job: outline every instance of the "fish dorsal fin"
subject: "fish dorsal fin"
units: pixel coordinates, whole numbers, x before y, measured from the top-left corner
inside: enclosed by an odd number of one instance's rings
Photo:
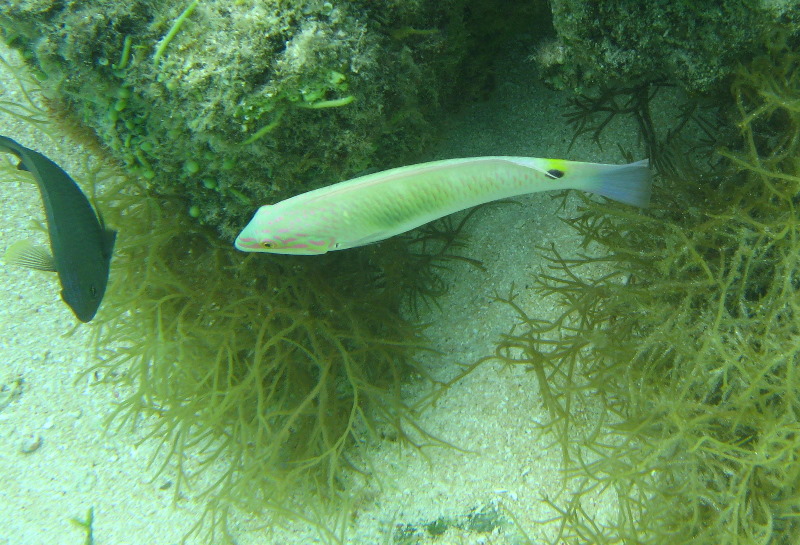
[[[42,247],[33,245],[29,240],[20,240],[11,245],[6,251],[3,257],[6,262],[14,265],[47,272],[56,272],[55,262],[53,257],[47,250]]]
[[[106,228],[103,232],[103,254],[107,259],[111,258],[116,239],[117,231],[110,229]]]
[[[102,232],[103,248],[103,254],[107,259],[111,258],[116,239],[117,231],[109,228],[106,223],[101,210],[97,203],[95,193],[94,195],[95,188],[92,186],[92,192],[91,203]]]

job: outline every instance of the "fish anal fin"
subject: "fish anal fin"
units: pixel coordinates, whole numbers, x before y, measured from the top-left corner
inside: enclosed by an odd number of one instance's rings
[[[3,257],[5,261],[13,265],[48,272],[56,272],[55,262],[53,256],[43,247],[33,245],[29,240],[20,240],[11,245],[6,251]]]

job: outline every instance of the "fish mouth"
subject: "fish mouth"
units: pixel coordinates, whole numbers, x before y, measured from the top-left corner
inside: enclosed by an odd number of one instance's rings
[[[91,321],[97,313],[101,299],[98,299],[96,304],[86,301],[77,300],[72,297],[63,289],[60,294],[61,298],[72,311],[75,316],[83,323],[87,323]]]
[[[237,237],[234,244],[237,249],[243,251],[252,251],[262,249],[260,244],[258,240],[253,238],[249,238]]]

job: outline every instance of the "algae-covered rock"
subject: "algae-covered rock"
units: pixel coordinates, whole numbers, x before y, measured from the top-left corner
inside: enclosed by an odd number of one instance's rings
[[[776,26],[795,27],[800,19],[800,4],[795,0],[778,0],[755,2],[748,0],[727,0],[719,2],[617,0],[610,2],[597,2],[593,0],[551,0],[553,22],[557,36],[540,47],[534,56],[556,86],[577,88],[661,79],[679,82],[690,91],[709,92],[723,81],[739,63],[753,57],[766,32],[771,32]]]
[[[54,0],[13,1],[0,12],[0,27],[7,41],[19,48],[41,77],[49,96],[96,132],[101,142],[157,192],[184,195],[190,215],[217,227],[224,236],[233,237],[258,205],[270,202],[374,168],[382,168],[401,163],[410,150],[419,150],[431,135],[431,120],[444,95],[455,85],[453,73],[463,56],[463,0],[401,2],[394,0],[354,2],[311,0],[198,0],[61,2]]]

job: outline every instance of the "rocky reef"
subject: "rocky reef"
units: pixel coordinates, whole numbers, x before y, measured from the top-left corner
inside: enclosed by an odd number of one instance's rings
[[[453,91],[455,71],[464,58],[463,0],[444,2],[341,2],[165,1],[135,0],[131,2],[13,2],[0,17],[0,26],[7,42],[21,50],[37,72],[53,103],[95,132],[102,144],[158,193],[182,195],[193,218],[216,227],[224,237],[233,237],[257,204],[269,202],[370,169],[396,164],[430,139],[432,120],[444,96]]]
[[[610,2],[596,2],[589,0],[552,0],[551,4],[554,30],[554,35],[537,46],[534,57],[549,76],[549,81],[558,87],[584,89],[599,85],[662,79],[678,82],[688,90],[703,93],[715,91],[731,74],[738,62],[748,59],[762,49],[762,36],[777,25],[795,25],[800,18],[797,2],[730,0],[711,4],[690,2],[640,2],[633,0]]]

